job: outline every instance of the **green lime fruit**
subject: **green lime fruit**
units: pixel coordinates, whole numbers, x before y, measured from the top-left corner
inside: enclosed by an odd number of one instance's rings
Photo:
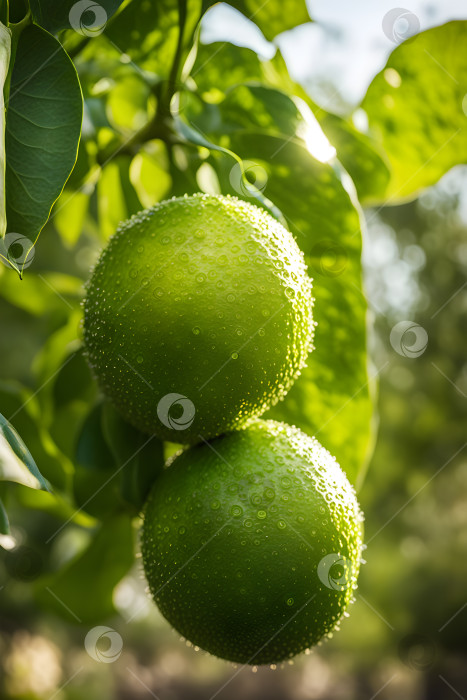
[[[102,389],[126,420],[140,429],[176,443],[192,443],[222,434],[261,414],[284,396],[303,367],[311,347],[313,327],[311,286],[303,256],[290,232],[264,210],[230,196],[197,195],[169,200],[139,214],[122,225],[103,252],[90,281],[85,302],[84,335],[88,360]]]
[[[335,628],[352,598],[360,565],[362,548],[362,515],[353,489],[337,462],[319,443],[294,427],[272,421],[255,421],[249,426],[206,443],[187,448],[169,464],[155,483],[146,504],[141,542],[145,574],[153,597],[161,612],[180,634],[194,644],[219,657],[243,664],[272,664],[291,657],[314,645]]]

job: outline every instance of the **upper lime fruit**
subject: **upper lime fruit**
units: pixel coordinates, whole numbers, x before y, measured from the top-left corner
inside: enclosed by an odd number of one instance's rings
[[[163,202],[124,223],[105,249],[90,280],[85,305],[84,335],[88,359],[104,393],[111,399],[125,418],[139,428],[174,442],[191,443],[220,434],[245,422],[248,418],[259,415],[285,395],[302,368],[311,347],[312,319],[311,279],[307,276],[303,256],[289,231],[265,211],[232,197],[196,195]]]
[[[145,573],[153,596],[162,613],[180,633],[194,644],[222,658],[249,664],[274,663],[293,656],[314,644],[335,627],[352,597],[359,569],[362,546],[362,517],[354,491],[335,459],[315,440],[293,427],[271,421],[256,421],[251,426],[185,450],[168,466],[154,485],[146,505],[142,537],[142,550]]]

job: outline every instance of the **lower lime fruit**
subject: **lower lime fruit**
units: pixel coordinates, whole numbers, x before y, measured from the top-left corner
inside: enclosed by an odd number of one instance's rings
[[[187,448],[169,464],[154,485],[145,507],[142,541],[144,570],[153,598],[164,616],[190,642],[219,657],[244,664],[272,664],[291,657],[314,645],[335,628],[353,596],[361,559],[363,518],[354,491],[337,462],[317,441],[293,427],[271,421],[255,421],[249,426],[206,443]]]
[[[283,397],[304,366],[310,347],[313,327],[311,285],[302,254],[290,232],[263,209],[228,196],[196,195],[165,201],[124,223],[105,249],[90,280],[85,303],[84,336],[88,360],[103,391],[127,420],[142,430],[173,442],[192,443],[219,435],[257,416]]]

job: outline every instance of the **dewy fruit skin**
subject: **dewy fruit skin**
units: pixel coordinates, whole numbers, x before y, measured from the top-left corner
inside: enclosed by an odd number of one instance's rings
[[[165,470],[155,484],[146,505],[142,537],[142,550],[145,574],[155,601],[166,618],[188,640],[215,655],[242,664],[275,663],[293,656],[315,644],[335,628],[352,598],[360,565],[362,546],[362,515],[353,489],[335,459],[316,441],[295,428],[271,421],[254,421],[250,426],[182,452]]]
[[[258,416],[284,396],[304,366],[312,344],[313,327],[311,285],[302,254],[289,231],[264,210],[235,198],[202,194],[165,201],[125,222],[105,249],[90,279],[85,303],[84,336],[88,360],[101,387],[126,420],[142,430],[173,442],[190,443],[211,438],[244,424],[251,417]]]

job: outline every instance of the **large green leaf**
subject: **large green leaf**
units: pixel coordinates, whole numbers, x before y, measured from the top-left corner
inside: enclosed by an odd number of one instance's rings
[[[6,122],[6,205],[8,231],[27,237],[33,244],[48,217],[52,206],[59,195],[75,163],[80,134],[82,113],[82,98],[78,78],[73,64],[59,43],[46,30],[30,25],[20,35],[11,81]]]
[[[338,171],[315,160],[301,143],[282,137],[267,135],[259,131],[243,131],[231,135],[230,147],[243,158],[254,162],[265,173],[264,194],[280,209],[306,258],[314,284],[316,330],[314,351],[309,358],[308,365],[283,402],[266,415],[296,425],[311,435],[315,435],[337,458],[353,483],[361,480],[371,442],[371,426],[372,408],[366,362],[366,303],[362,288],[361,269],[361,237],[359,212],[352,198],[343,186]],[[221,163],[217,162],[223,190],[246,196],[232,188],[232,163],[222,159]]]
[[[30,0],[30,5],[34,20],[37,24],[53,33],[66,28],[71,28],[84,36],[98,35],[106,23],[122,4],[123,0],[100,0],[96,2],[92,0],[44,0]]]
[[[394,204],[417,195],[420,190],[433,184],[454,165],[467,162],[467,101],[465,96],[467,88],[467,53],[465,49],[467,38],[467,21],[454,21],[426,31],[404,42],[393,51],[384,69],[374,78],[362,103],[363,109],[367,112],[371,131],[380,142],[388,156],[392,170],[392,176],[386,195],[386,204]]]
[[[134,534],[130,517],[122,515],[106,522],[92,538],[88,547],[79,555],[54,575],[40,581],[37,591],[38,600],[44,605],[52,609],[69,621],[77,621],[89,624],[96,624],[115,613],[112,597],[114,588],[132,566],[134,559]]]
[[[295,133],[299,122],[302,126],[301,135],[312,142],[314,132],[300,115],[297,103],[306,117],[302,105],[309,109],[330,142],[336,149],[338,158],[352,177],[360,200],[363,204],[371,204],[383,198],[389,179],[389,169],[382,151],[379,146],[366,135],[358,131],[350,121],[324,110],[314,103],[304,89],[290,78],[285,62],[279,51],[269,61],[261,61],[253,51],[226,43],[200,45],[192,76],[205,99],[216,103],[205,105],[203,130],[207,133],[222,133],[227,129],[257,126],[266,127],[285,134]],[[188,102],[183,115],[192,118],[189,108],[192,103]],[[223,118],[219,118],[218,107],[222,110]],[[276,92],[267,92],[266,87],[272,88]],[[294,104],[291,100],[297,98],[301,101]],[[223,92],[228,95],[224,100]]]
[[[308,12],[305,0],[266,0],[230,0],[229,3],[258,25],[267,39],[272,40],[279,34],[283,32],[291,29],[298,25],[311,21]]]
[[[30,452],[13,426],[4,416],[0,414],[0,480],[11,481],[23,484],[32,488],[49,490],[47,484],[39,470]]]

